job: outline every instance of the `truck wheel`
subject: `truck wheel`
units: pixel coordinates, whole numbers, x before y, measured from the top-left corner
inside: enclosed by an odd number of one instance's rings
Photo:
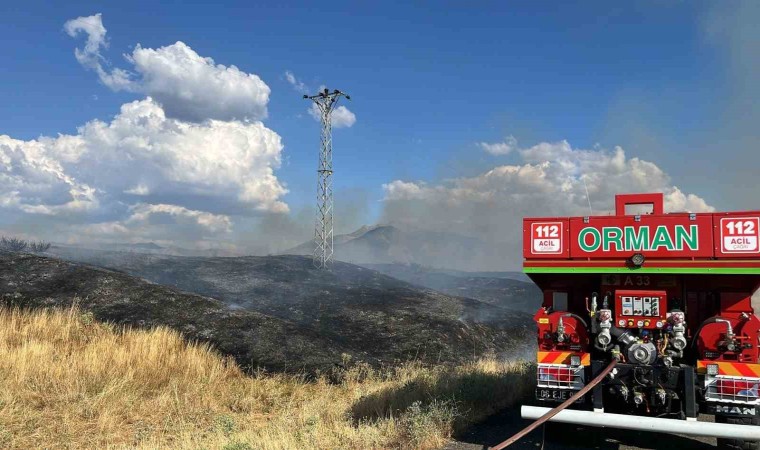
[[[718,448],[722,450],[760,450],[760,441],[747,441],[735,439],[718,439]],[[723,423],[743,425],[749,425],[760,426],[760,418],[754,417],[738,417],[716,416],[714,420],[718,423]]]

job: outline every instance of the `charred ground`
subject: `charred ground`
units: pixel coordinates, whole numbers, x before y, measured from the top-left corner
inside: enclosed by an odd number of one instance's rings
[[[535,284],[529,281],[525,281],[526,277],[520,273],[511,272],[471,273],[456,271],[445,271],[415,264],[363,264],[363,266],[404,281],[450,295],[471,298],[499,307],[526,312],[532,314],[541,306],[542,294]]]
[[[211,342],[223,352],[232,355],[245,367],[262,367],[272,370],[327,370],[350,356],[352,360],[380,364],[391,364],[412,359],[428,362],[459,362],[489,353],[517,356],[532,350],[529,315],[465,298],[454,297],[418,287],[368,269],[338,262],[330,273],[313,269],[310,258],[295,256],[221,258],[161,256],[137,253],[59,250],[59,256],[113,269],[108,270],[73,262],[24,254],[0,254],[0,293],[7,302],[30,306],[69,305],[75,296],[79,296],[82,308],[92,311],[98,319],[141,326],[166,325],[181,331],[190,338]]]
[[[292,323],[252,311],[231,309],[221,301],[154,284],[123,273],[67,262],[57,259],[19,253],[0,253],[0,294],[5,305],[27,308],[52,307],[67,307],[77,302],[81,309],[91,312],[99,320],[142,327],[165,325],[180,331],[189,339],[210,342],[221,352],[232,356],[245,367],[260,366],[275,370],[324,368],[340,357],[341,352],[351,350],[323,338],[316,333]]]

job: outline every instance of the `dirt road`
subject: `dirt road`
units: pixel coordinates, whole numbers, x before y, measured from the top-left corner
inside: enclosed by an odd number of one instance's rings
[[[595,449],[604,450],[675,449],[704,450],[715,450],[716,438],[698,438],[655,433],[650,433],[588,427],[578,427],[570,425],[553,423],[545,430],[540,428],[508,448],[514,450],[564,450]],[[520,418],[518,410],[504,412],[493,416],[484,422],[474,426],[458,437],[456,441],[449,444],[441,450],[484,450],[503,441],[530,423]],[[712,421],[712,416],[701,417],[699,421]]]

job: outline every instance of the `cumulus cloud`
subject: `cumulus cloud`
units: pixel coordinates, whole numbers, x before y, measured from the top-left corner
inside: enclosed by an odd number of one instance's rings
[[[523,160],[520,165],[502,165],[472,177],[463,177],[432,184],[400,180],[395,180],[384,185],[385,197],[384,220],[408,227],[445,232],[452,232],[479,238],[493,246],[493,254],[482,255],[482,260],[462,262],[473,269],[500,270],[518,267],[519,261],[512,256],[520,254],[521,232],[521,218],[526,216],[567,215],[589,215],[589,199],[595,214],[608,214],[614,210],[614,195],[618,193],[655,191],[665,193],[665,211],[685,211],[696,212],[713,211],[712,207],[697,195],[684,192],[670,182],[670,177],[653,163],[628,157],[620,146],[611,150],[599,149],[573,149],[567,141],[552,143],[542,143],[523,150],[515,150]]]
[[[347,107],[343,106],[338,106],[333,112],[333,126],[337,128],[347,128],[353,126],[356,122],[356,117],[354,113],[350,111]]]
[[[76,157],[78,144],[75,139],[64,136],[58,139],[41,138],[40,140],[27,142],[13,139],[6,135],[0,135],[0,184],[2,191],[1,205],[6,208],[14,208],[30,214],[54,215],[87,211],[97,208],[99,204],[95,189],[87,184],[77,180],[67,173],[63,165],[66,161]],[[59,157],[51,157],[52,152]]]
[[[266,117],[270,89],[257,75],[243,72],[234,65],[227,66],[215,63],[212,58],[199,56],[190,46],[180,41],[157,49],[143,48],[138,43],[133,52],[124,57],[133,66],[131,71],[116,68],[110,70],[106,67],[107,61],[100,53],[102,48],[107,48],[106,33],[100,13],[92,16],[76,18],[65,23],[64,29],[72,38],[82,33],[88,35],[84,47],[76,49],[75,56],[84,67],[95,70],[103,84],[116,91],[123,90],[149,95],[161,104],[167,116],[186,121],[200,122],[208,119],[227,120],[260,120]]]
[[[517,141],[514,137],[510,135],[503,142],[493,143],[479,142],[478,145],[484,150],[488,153],[495,155],[506,155],[512,152],[517,149]]]
[[[186,245],[188,241],[193,241],[191,248],[197,250],[209,241],[201,240],[206,237],[216,238],[229,236],[233,229],[233,222],[230,216],[194,210],[175,205],[138,203],[129,207],[127,216],[119,220],[91,223],[69,227],[70,233],[63,235],[69,243],[82,243],[123,241],[132,242],[153,241],[172,246],[182,243]]]
[[[0,134],[0,231],[25,237],[72,243],[152,241],[164,245],[177,245],[193,249],[210,248],[243,251],[269,239],[250,235],[259,222],[282,222],[289,208],[282,198],[288,191],[274,173],[280,167],[283,147],[280,136],[258,120],[266,116],[269,88],[257,75],[245,73],[233,66],[218,65],[210,58],[203,58],[182,42],[156,49],[137,47],[126,57],[134,71],[111,69],[101,52],[109,46],[100,14],[68,20],[63,28],[71,37],[86,36],[85,44],[74,52],[79,63],[97,73],[101,82],[112,89],[152,95],[123,105],[109,121],[94,119],[77,128],[77,133],[23,140]]]
[[[82,231],[102,235],[110,233],[117,237],[128,231],[156,236],[162,230],[172,237],[171,229],[154,226],[156,217],[186,226],[189,239],[193,231],[198,236],[229,233],[234,225],[230,216],[243,216],[261,213],[285,213],[289,207],[280,199],[287,191],[273,173],[281,164],[282,143],[279,136],[260,122],[245,123],[210,120],[200,124],[168,118],[159,104],[150,97],[123,105],[119,113],[109,122],[93,120],[80,127],[76,135],[62,135],[26,141],[0,135],[0,195],[4,209],[31,215],[55,216],[62,221],[84,222],[109,219],[83,226]]]
[[[352,126],[356,123],[356,115],[344,106],[339,106],[332,111],[332,128],[348,128]],[[308,112],[318,123],[321,119],[321,113],[316,104],[312,104]]]

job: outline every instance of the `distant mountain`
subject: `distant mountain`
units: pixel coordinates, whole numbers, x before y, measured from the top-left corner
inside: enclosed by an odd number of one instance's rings
[[[152,242],[147,242],[145,243],[118,243],[110,244],[110,247],[117,249],[129,249],[152,250],[158,251],[164,248]]]
[[[330,349],[353,356],[355,360],[387,364],[413,359],[431,362],[459,361],[488,352],[495,352],[508,357],[522,356],[534,347],[531,315],[468,298],[456,297],[413,285],[366,268],[337,261],[329,271],[315,269],[310,258],[299,256],[241,257],[182,257],[136,253],[53,249],[59,257],[118,270],[157,283],[217,299],[237,310],[254,312],[294,324],[304,329],[303,335],[318,335],[321,342],[334,342]],[[301,364],[297,359],[289,364]]]
[[[389,264],[393,263],[414,264],[437,268],[464,271],[477,271],[502,265],[506,267],[510,261],[514,261],[516,255],[507,255],[499,246],[486,243],[476,238],[462,236],[458,234],[417,230],[413,231],[403,230],[391,225],[383,225],[371,227],[365,226],[349,234],[335,236],[334,241],[335,259],[356,264]],[[285,251],[281,254],[312,255],[315,245],[310,241]]]
[[[85,245],[71,244],[53,243],[53,248],[64,249],[69,252],[74,252],[78,250],[86,251],[90,250],[109,251],[117,251],[180,256],[206,256],[210,257],[221,256],[239,256],[239,254],[219,249],[208,249],[204,250],[196,249],[191,249],[175,246],[161,246],[153,242],[145,242],[141,243],[88,243]]]
[[[364,266],[393,277],[407,282],[451,295],[472,298],[486,303],[505,308],[523,311],[532,314],[538,309],[542,301],[542,293],[532,281],[524,274],[517,272],[476,272],[472,273],[457,271],[441,271],[414,264],[364,264]]]

